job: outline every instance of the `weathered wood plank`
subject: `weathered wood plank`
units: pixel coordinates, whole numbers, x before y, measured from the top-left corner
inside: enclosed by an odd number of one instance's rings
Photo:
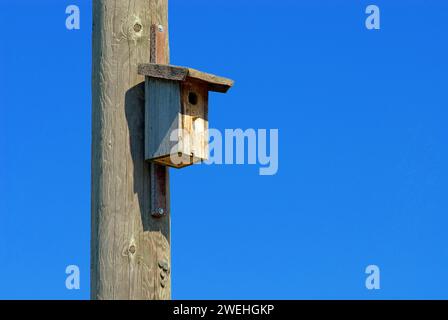
[[[146,120],[145,131],[146,141],[145,160],[154,159],[171,153],[172,148],[179,142],[170,140],[170,135],[174,130],[179,129],[180,119],[180,87],[179,83],[167,80],[149,78],[146,83],[146,103],[148,104],[146,108]]]
[[[188,69],[180,67],[165,65],[156,64],[150,63],[152,64],[140,64],[138,67],[138,73],[145,76],[162,79],[168,80],[179,81],[185,81],[188,75]]]
[[[203,72],[190,68],[188,68],[188,78],[208,83],[210,91],[225,93],[235,84],[233,80],[221,77],[211,74]]]
[[[226,93],[234,84],[233,80],[221,77],[211,74],[203,72],[190,68],[168,65],[162,65],[154,63],[148,64],[140,64],[138,68],[138,73],[145,76],[150,77],[183,82],[189,80],[201,82],[207,85],[208,89],[211,91]]]
[[[185,141],[184,144],[188,142],[189,144],[188,149],[187,149],[192,156],[192,160],[197,159],[201,161],[208,159],[209,153],[209,144],[208,146],[209,138],[208,131],[209,127],[208,122],[208,105],[209,93],[205,87],[196,85],[189,82],[183,82],[181,88],[182,97],[181,101],[182,105],[181,115],[181,128],[183,133],[188,133],[189,137],[189,141]],[[196,100],[194,105],[190,103],[189,95],[191,92],[195,92]]]
[[[154,24],[167,26],[167,0],[94,0],[93,5],[93,52],[92,99],[92,219],[91,264],[91,299],[169,299],[171,295],[170,276],[170,216],[160,219],[153,219],[150,214],[151,202],[150,165],[144,161],[144,98],[145,94],[144,77],[137,74],[137,65],[143,61],[150,61],[150,26]],[[169,63],[168,37],[165,38],[165,61]]]

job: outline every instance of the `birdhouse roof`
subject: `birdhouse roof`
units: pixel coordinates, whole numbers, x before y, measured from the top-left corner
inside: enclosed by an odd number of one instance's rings
[[[191,80],[198,82],[208,87],[208,90],[218,92],[225,93],[233,86],[234,82],[233,80],[202,72],[191,68],[169,65],[155,64],[152,63],[148,64],[140,64],[138,67],[138,73],[145,76],[155,78],[183,82]]]

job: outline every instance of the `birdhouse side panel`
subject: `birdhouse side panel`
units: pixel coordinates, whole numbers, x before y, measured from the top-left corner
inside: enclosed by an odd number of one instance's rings
[[[181,103],[180,82],[151,78],[147,78],[145,93],[146,97],[145,110],[145,158],[147,161],[170,156],[173,151],[180,152],[177,150],[181,121],[180,115]]]

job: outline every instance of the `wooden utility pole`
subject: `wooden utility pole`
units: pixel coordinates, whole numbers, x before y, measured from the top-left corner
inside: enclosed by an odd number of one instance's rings
[[[138,64],[152,61],[169,64],[167,0],[93,0],[93,42],[92,167],[92,189],[91,278],[91,299],[150,299],[171,299],[170,270],[171,266],[170,251],[170,225],[168,175],[167,169],[151,165],[144,161],[144,104],[145,94],[144,77],[137,74]],[[161,202],[167,205],[166,210],[157,209]],[[160,217],[154,217],[154,210],[160,210]],[[162,34],[154,37],[156,31]]]

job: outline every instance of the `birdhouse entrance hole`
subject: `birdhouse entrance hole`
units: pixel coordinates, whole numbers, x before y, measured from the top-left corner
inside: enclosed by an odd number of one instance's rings
[[[194,92],[190,92],[188,98],[189,103],[192,105],[197,105],[198,101],[198,97],[196,93]]]

